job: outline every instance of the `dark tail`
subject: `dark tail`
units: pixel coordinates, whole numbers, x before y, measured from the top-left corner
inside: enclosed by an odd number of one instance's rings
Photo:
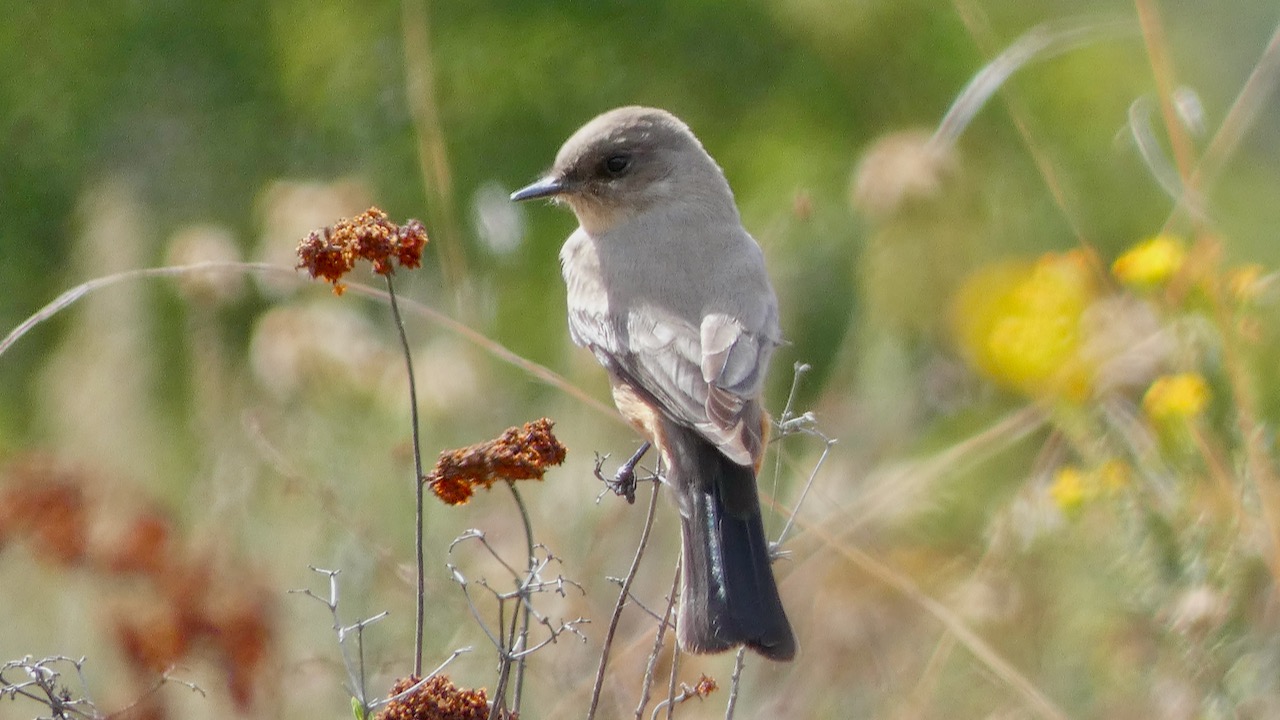
[[[735,464],[694,430],[668,423],[665,428],[670,454],[670,484],[675,488],[682,521],[682,576],[678,630],[681,647],[692,653],[710,653],[728,650],[744,644],[771,660],[791,660],[796,653],[796,642],[781,602],[771,568],[753,467]]]

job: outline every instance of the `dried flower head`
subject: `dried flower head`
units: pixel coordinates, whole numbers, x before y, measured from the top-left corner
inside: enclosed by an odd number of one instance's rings
[[[457,688],[445,675],[438,675],[429,679],[404,697],[396,698],[420,683],[420,678],[412,676],[396,680],[388,696],[394,699],[375,716],[375,720],[484,720],[491,716],[484,688],[473,690]],[[499,711],[497,716],[503,720],[516,720],[516,714]]]
[[[701,698],[705,698],[718,689],[715,679],[709,676],[702,674],[693,689],[695,694]]]
[[[547,467],[562,464],[567,451],[552,433],[553,422],[546,417],[519,427],[508,428],[499,438],[463,448],[442,452],[433,470],[424,480],[441,500],[450,505],[462,504],[468,500],[478,485],[488,489],[497,480],[509,480],[542,479]]]
[[[386,213],[374,206],[360,215],[350,219],[344,218],[334,225],[312,232],[299,243],[297,253],[301,263],[296,267],[307,269],[313,278],[320,277],[333,284],[336,293],[341,294],[344,288],[340,280],[361,259],[369,261],[377,274],[390,275],[394,270],[393,261],[408,270],[420,266],[422,251],[428,240],[424,226],[418,220],[411,220],[401,227],[388,220]]]
[[[6,469],[12,481],[0,491],[0,547],[8,538],[29,537],[33,554],[57,566],[72,566],[84,561],[89,550],[87,503],[77,475],[43,458],[36,457],[17,462]]]

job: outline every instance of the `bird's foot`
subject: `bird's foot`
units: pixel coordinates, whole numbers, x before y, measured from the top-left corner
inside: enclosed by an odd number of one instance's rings
[[[602,467],[607,456],[597,456],[596,466],[594,472],[595,476],[617,495],[625,497],[629,504],[634,504],[636,491],[638,483],[635,470],[639,462],[652,445],[646,440],[631,457],[618,468],[612,477],[605,477]]]

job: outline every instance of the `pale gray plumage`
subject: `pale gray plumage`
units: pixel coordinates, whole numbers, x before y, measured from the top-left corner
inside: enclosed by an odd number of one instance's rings
[[[516,200],[550,196],[571,206],[580,224],[559,253],[567,292],[570,334],[575,343],[591,349],[613,380],[618,408],[655,441],[670,469],[684,521],[685,582],[680,618],[681,642],[694,651],[714,651],[745,643],[776,660],[790,658],[795,646],[769,567],[755,486],[755,467],[763,453],[764,416],[759,399],[770,358],[780,341],[777,301],[765,270],[762,250],[744,228],[724,174],[683,122],[663,110],[625,106],[591,120],[564,143],[548,176],[513,195]],[[642,420],[628,397],[656,412],[659,420]]]

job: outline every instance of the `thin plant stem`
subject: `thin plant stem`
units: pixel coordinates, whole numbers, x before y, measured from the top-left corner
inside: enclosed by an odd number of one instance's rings
[[[1064,720],[1069,716],[1027,678],[947,607],[924,592],[914,581],[852,544],[839,540],[820,525],[798,521],[802,530],[813,534],[850,564],[907,598],[933,617],[955,636],[958,642],[985,666],[994,675],[1023,697],[1028,706],[1037,715],[1048,720]]]
[[[1173,100],[1175,85],[1175,74],[1158,11],[1153,0],[1134,0],[1148,57],[1151,64],[1162,115],[1172,150],[1176,167],[1184,185],[1191,180],[1194,164],[1194,149],[1186,130],[1178,119]],[[1188,191],[1195,192],[1195,188],[1187,187]]]
[[[423,184],[433,210],[435,234],[440,252],[440,262],[445,280],[460,307],[461,293],[466,277],[466,263],[454,200],[454,184],[437,97],[427,0],[403,0],[401,6],[406,94],[413,126]]]
[[[665,642],[665,634],[670,625],[671,617],[677,598],[677,594],[682,565],[682,558],[677,558],[672,584],[664,614],[655,635],[654,645],[647,663],[642,683],[641,694],[634,716],[635,720],[642,720],[644,711],[649,703],[656,665]]]
[[[1060,173],[1047,152],[1042,149],[1033,137],[1029,120],[1029,114],[1018,99],[1001,84],[1000,94],[1009,114],[1010,119],[1037,168],[1054,202],[1081,247],[1090,252],[1089,257],[1093,257],[1094,245],[1087,235],[1081,219],[1081,214],[1075,206]],[[952,0],[953,5],[970,35],[983,53],[996,56],[998,47],[986,17],[977,0]],[[1090,32],[1096,36],[1119,35],[1124,28],[1119,23],[1099,24],[1094,31],[1082,26],[1080,37],[1065,35],[1071,40],[1068,49],[1084,43]],[[1095,271],[1100,271],[1101,267],[1094,267]]]
[[[1188,186],[1192,188],[1208,188],[1213,183],[1248,131],[1253,125],[1280,75],[1280,25],[1277,25],[1265,49],[1238,93],[1230,108],[1191,176]],[[1164,230],[1168,232],[1178,215],[1178,210],[1189,202],[1189,194],[1184,187],[1182,196],[1165,223]]]
[[[17,326],[0,341],[0,355],[4,354],[10,347],[37,325],[46,321],[90,293],[110,286],[135,280],[179,276],[216,270],[238,271],[244,273],[257,272],[296,276],[297,269],[265,263],[228,262],[204,262],[187,265],[169,266],[128,270],[92,279],[68,289]]]
[[[561,375],[544,366],[523,357],[464,323],[436,309],[407,297],[401,301],[407,312],[420,316],[473,344],[494,358],[518,369],[527,375],[572,397],[581,404],[592,409],[601,417],[621,425],[626,424],[615,408],[596,398]],[[348,292],[358,293],[368,297],[381,298],[382,291],[374,287],[350,282],[346,287]]]
[[[512,650],[504,647],[501,652],[499,676],[493,699],[492,699],[490,712],[488,716],[488,720],[495,720],[500,717],[501,710],[506,704],[506,690],[512,662]],[[511,642],[514,642],[514,633],[515,625],[513,617]],[[504,636],[500,629],[500,637]]]
[[[732,720],[735,712],[738,695],[740,687],[740,677],[745,664],[746,646],[741,646],[736,655],[734,668],[731,676],[730,687],[725,716],[726,720]]]
[[[671,668],[669,679],[668,696],[665,702],[667,720],[671,720],[673,716],[676,703],[676,692],[680,661],[682,653],[681,653],[678,642],[673,653]],[[660,708],[655,708],[654,717],[656,718],[657,713]],[[677,623],[680,621],[677,616]]]
[[[530,611],[524,604],[531,602],[529,598],[529,585],[534,579],[537,563],[535,556],[535,546],[531,520],[527,507],[513,482],[508,481],[507,485],[519,510],[526,538],[528,558],[528,573],[520,583],[518,603],[515,613],[524,608],[521,620],[520,638],[517,645],[512,643],[511,649],[513,653],[526,648],[528,643],[529,621]],[[522,656],[517,660],[515,690],[512,705],[514,711],[519,714],[526,663]]]
[[[140,280],[179,277],[213,271],[228,271],[246,275],[256,273],[303,281],[294,267],[267,263],[211,261],[191,264],[132,269],[91,279],[68,289],[12,329],[0,342],[0,356],[34,328],[50,319],[88,295],[115,285]],[[551,369],[522,357],[494,340],[442,312],[409,298],[402,298],[399,303],[409,312],[427,320],[470,343],[497,360],[512,366],[529,376],[564,393],[595,412],[599,416],[621,425],[625,422],[613,407],[594,397]],[[385,300],[385,291],[373,286],[353,282],[346,285],[347,291],[374,299]]]
[[[424,517],[424,472],[422,460],[417,397],[412,357],[403,321],[399,309],[391,274],[385,276],[389,301],[405,360],[408,378],[412,431],[412,442],[415,467],[415,526],[416,592],[413,676],[421,677],[422,665],[425,606],[425,564],[423,531]]]
[[[605,673],[617,627],[630,592],[630,588],[637,574],[652,528],[656,511],[660,482],[656,479],[651,483],[652,489],[646,517],[635,555],[627,575],[623,580],[619,596],[606,632],[588,711],[586,716],[587,720],[591,720],[595,717],[604,682]]]
[[[1242,356],[1241,341],[1218,289],[1214,288],[1210,295],[1216,320],[1223,333],[1223,351],[1225,374],[1235,400],[1235,422],[1244,446],[1243,476],[1253,485],[1259,501],[1262,525],[1269,540],[1266,562],[1274,582],[1280,583],[1280,492],[1266,437],[1267,431],[1260,419],[1259,400],[1246,361]]]

